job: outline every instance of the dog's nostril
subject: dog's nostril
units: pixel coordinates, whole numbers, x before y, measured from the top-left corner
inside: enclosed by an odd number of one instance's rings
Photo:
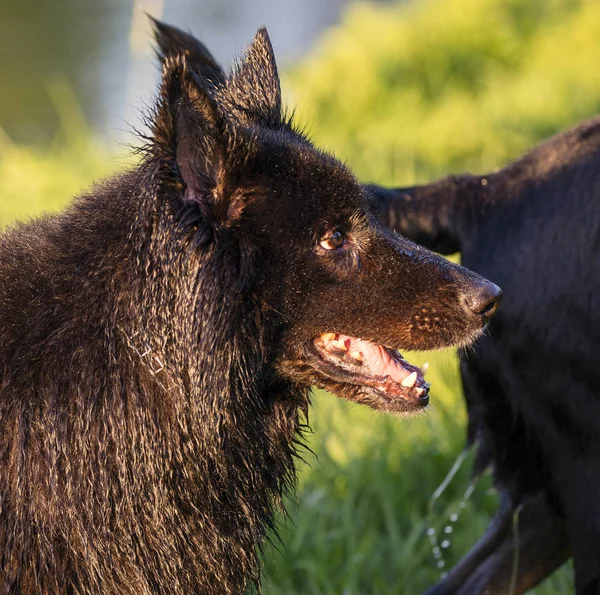
[[[465,301],[469,309],[475,314],[479,315],[487,321],[496,313],[502,296],[502,292],[498,286],[490,282],[487,282],[480,285],[465,297]]]

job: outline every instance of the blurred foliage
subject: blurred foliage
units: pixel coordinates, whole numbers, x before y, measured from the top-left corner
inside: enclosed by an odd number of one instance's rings
[[[342,25],[329,31],[313,52],[286,80],[301,119],[316,139],[344,158],[364,178],[385,183],[412,183],[459,170],[486,172],[519,155],[541,139],[597,112],[600,104],[600,4],[595,0],[420,0],[414,2],[381,6],[360,3],[351,6]]]
[[[409,3],[388,5],[352,4],[341,25],[326,34],[310,56],[284,77],[284,89],[291,94],[299,118],[316,142],[348,161],[362,179],[391,184],[422,182],[452,171],[485,171],[499,167],[551,134],[597,113],[600,103],[600,4],[597,0],[417,0]],[[409,355],[417,365],[428,359],[432,364],[428,377],[432,382],[432,406],[427,414],[405,419],[380,415],[316,391],[311,412],[312,434],[299,473],[299,489],[282,524],[281,539],[264,548],[266,594],[385,594],[412,595],[422,591],[440,577],[425,531],[430,527],[442,532],[470,484],[469,461],[465,462],[452,483],[431,509],[428,501],[462,450],[466,417],[454,355]],[[123,165],[90,131],[66,85],[57,85],[52,91],[63,124],[61,135],[47,147],[17,146],[0,133],[0,225],[62,206],[92,181]],[[447,569],[480,537],[496,505],[488,476],[479,483],[456,523],[442,558]],[[539,595],[566,595],[573,592],[571,573],[567,567],[534,591]]]
[[[70,87],[64,80],[54,82],[48,90],[61,123],[60,131],[49,145],[31,146],[15,144],[0,128],[0,228],[10,222],[38,214],[43,211],[54,211],[66,205],[74,196],[87,188],[93,180],[97,180],[123,166],[123,159],[116,159],[104,142],[94,136]]]

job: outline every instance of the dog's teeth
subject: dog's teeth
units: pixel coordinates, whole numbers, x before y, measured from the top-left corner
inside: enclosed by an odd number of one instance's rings
[[[405,387],[413,387],[417,379],[417,372],[413,372],[407,377],[402,380],[401,385]]]
[[[352,357],[356,360],[362,363],[363,361],[363,356],[362,352],[358,351],[352,351],[351,353],[350,351],[351,358]]]
[[[427,362],[421,366],[421,370],[423,377],[425,376],[429,368],[429,363]]]
[[[338,349],[342,350],[343,351],[348,351],[348,349],[345,344],[345,342],[338,339],[333,341],[332,340],[332,345]]]
[[[334,334],[336,333],[323,333],[321,336],[321,338],[325,341],[331,341],[335,340],[336,335]]]

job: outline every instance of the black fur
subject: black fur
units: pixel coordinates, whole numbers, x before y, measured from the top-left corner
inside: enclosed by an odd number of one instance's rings
[[[491,465],[504,502],[494,527],[450,575],[428,594],[506,594],[512,572],[514,541],[511,528],[513,511],[522,506],[518,521],[520,549],[516,593],[521,593],[541,581],[568,557],[573,556],[578,594],[600,593],[600,516],[597,509],[600,479],[600,272],[600,120],[593,120],[557,136],[499,172],[488,175],[450,177],[422,187],[388,190],[374,186],[370,188],[383,222],[427,247],[446,253],[461,251],[463,264],[502,285],[505,297],[500,314],[491,322],[489,335],[479,342],[475,351],[461,354],[461,369],[469,415],[468,443],[477,443],[476,474]]]
[[[343,164],[318,150],[282,115],[278,76],[266,30],[260,30],[240,66],[227,78],[219,69],[206,76],[186,53],[165,53],[162,81],[145,155],[135,170],[92,188],[62,213],[12,227],[0,237],[0,592],[12,594],[49,594],[240,593],[250,584],[260,587],[258,548],[272,526],[284,492],[294,486],[294,457],[311,384],[334,390],[341,396],[382,410],[405,411],[426,404],[386,395],[323,373],[313,345],[322,332],[345,333],[398,348],[431,348],[471,341],[490,317],[485,305],[497,301],[498,289],[480,277],[384,230],[371,215],[364,191]],[[333,250],[331,237],[344,243]]]

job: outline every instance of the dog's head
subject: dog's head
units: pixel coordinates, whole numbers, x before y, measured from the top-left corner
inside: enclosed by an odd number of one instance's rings
[[[154,124],[155,153],[162,164],[165,191],[179,202],[190,234],[201,220],[205,242],[208,227],[211,243],[245,279],[239,286],[266,315],[273,327],[270,360],[276,371],[297,384],[321,386],[345,398],[385,411],[417,411],[428,403],[428,388],[423,371],[407,362],[398,350],[427,350],[471,342],[482,330],[497,306],[500,291],[494,284],[384,229],[370,211],[368,193],[341,162],[314,147],[283,113],[279,80],[273,52],[265,29],[261,29],[233,74],[226,76],[203,45],[188,34],[156,22],[163,73],[160,100]],[[239,255],[252,253],[252,267],[247,259]]]

